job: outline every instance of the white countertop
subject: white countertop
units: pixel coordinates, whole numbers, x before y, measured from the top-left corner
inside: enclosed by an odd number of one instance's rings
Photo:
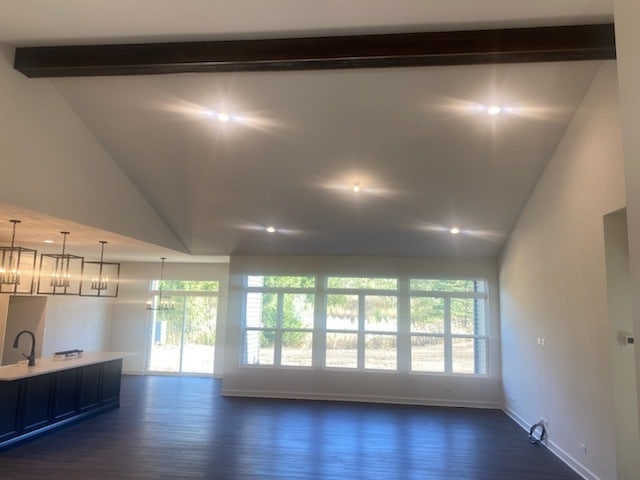
[[[0,366],[0,381],[8,381],[35,376],[62,370],[70,369],[92,364],[101,363],[126,357],[129,354],[120,352],[84,352],[82,357],[59,360],[55,360],[51,357],[40,358],[36,358],[36,364],[33,368],[26,365],[17,364]]]

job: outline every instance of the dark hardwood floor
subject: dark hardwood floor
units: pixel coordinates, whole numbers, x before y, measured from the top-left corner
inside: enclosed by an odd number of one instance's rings
[[[471,479],[502,480],[556,480],[581,478],[543,447],[530,445],[526,433],[500,411],[451,408],[434,408],[347,403],[231,398],[219,397],[220,381],[211,379],[183,377],[148,377],[124,376],[122,386],[121,408],[0,453],[0,479],[161,479],[184,478],[226,479],[401,480]]]

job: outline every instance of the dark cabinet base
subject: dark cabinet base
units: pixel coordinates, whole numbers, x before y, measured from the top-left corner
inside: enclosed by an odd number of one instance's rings
[[[120,407],[119,399],[122,365],[121,359],[101,363],[88,365],[11,381],[0,381],[0,451],[61,427]]]

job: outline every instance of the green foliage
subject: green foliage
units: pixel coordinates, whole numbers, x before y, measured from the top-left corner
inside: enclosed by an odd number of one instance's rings
[[[328,288],[353,289],[359,289],[396,290],[397,288],[397,279],[393,278],[360,277],[328,277],[327,284]]]
[[[177,292],[181,291],[190,292],[217,292],[219,289],[219,281],[200,281],[178,280],[163,280],[161,286],[164,291],[173,291]]]
[[[191,296],[187,297],[180,296],[166,297],[166,299],[174,302],[175,308],[172,310],[156,312],[156,321],[166,322],[166,343],[172,345],[181,345],[183,331],[183,319],[185,320],[184,333],[184,344],[191,344],[214,345],[216,336],[217,297],[201,296]]]
[[[287,288],[315,288],[315,277],[311,276],[268,276],[250,275],[248,278],[248,285],[251,287]]]
[[[444,333],[445,303],[444,298],[432,297],[412,297],[410,301],[411,327],[411,332]]]
[[[314,294],[293,294],[287,293],[282,295],[282,315],[280,327],[283,329],[313,329],[314,299]],[[275,330],[278,326],[278,300],[279,296],[273,293],[265,293],[261,295],[263,299],[262,306],[262,327],[269,329],[275,329],[265,331],[262,337],[262,346],[268,346],[272,345],[275,339]],[[304,343],[307,336],[305,332],[289,332],[287,337],[290,344],[289,346],[300,346]]]
[[[347,331],[358,328],[359,308],[359,293],[365,293],[365,319],[368,330],[382,330],[397,331],[397,295],[367,295],[365,290],[397,290],[397,279],[368,277],[328,277],[327,284],[329,289],[358,289],[354,294],[334,293],[330,290],[326,296],[327,308],[327,329]],[[273,347],[277,328],[295,331],[285,332],[288,347],[305,347],[311,336],[306,332],[294,330],[313,329],[314,293],[290,293],[256,292],[249,295],[262,295],[262,315],[260,326],[265,329],[261,337],[261,347]],[[436,296],[422,297],[411,296],[411,332],[440,334],[444,333],[446,298]],[[483,320],[481,308],[485,301],[471,298],[450,298],[449,306],[452,334],[475,334],[477,315]],[[410,279],[410,289],[415,291],[452,292],[479,292],[485,289],[485,281],[446,279]],[[249,277],[249,286],[282,289],[311,289],[315,287],[315,276],[260,276],[254,275]],[[327,335],[327,348],[348,348],[353,341],[352,334],[344,333]],[[282,317],[278,318],[278,298],[282,298],[281,313]]]
[[[452,292],[484,292],[484,281],[453,279],[410,279],[410,289],[414,291]]]

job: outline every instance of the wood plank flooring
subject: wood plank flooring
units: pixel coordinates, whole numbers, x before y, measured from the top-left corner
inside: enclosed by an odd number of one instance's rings
[[[525,432],[500,411],[453,408],[434,408],[348,403],[231,398],[219,397],[220,381],[211,379],[187,377],[152,377],[124,376],[122,386],[121,408],[0,453],[0,479],[150,479],[197,478],[220,480],[271,479],[328,480],[441,480],[572,480],[581,478],[543,447],[530,445]]]

